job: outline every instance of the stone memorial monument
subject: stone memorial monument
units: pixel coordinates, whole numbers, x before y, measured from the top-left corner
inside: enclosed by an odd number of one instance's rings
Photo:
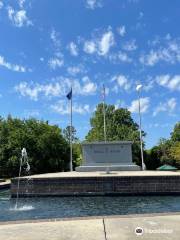
[[[111,171],[133,171],[140,170],[140,167],[136,165],[132,162],[132,142],[128,141],[120,141],[116,142],[98,142],[84,143],[82,144],[83,158],[83,165],[76,168],[76,171],[80,172],[97,171],[106,171],[107,169]]]

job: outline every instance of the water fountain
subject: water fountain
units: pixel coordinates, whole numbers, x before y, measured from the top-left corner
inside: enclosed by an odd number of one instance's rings
[[[11,192],[4,194],[11,194],[12,198],[8,200],[8,195],[0,195],[0,221],[42,219],[91,216],[115,215],[126,214],[153,213],[176,212],[180,211],[180,196],[176,196],[180,193],[180,173],[176,172],[163,173],[146,171],[146,174],[140,172],[136,173],[124,172],[115,173],[107,176],[106,173],[79,173],[70,173],[61,173],[30,175],[30,168],[26,149],[22,149],[20,161],[19,178],[13,178],[11,181]],[[161,195],[168,195],[166,196],[159,196]]]
[[[26,148],[23,148],[21,152],[20,165],[19,169],[18,182],[17,187],[16,202],[15,207],[16,211],[18,208],[19,192],[20,183],[22,171],[22,168],[24,168],[27,176],[28,175],[29,175],[30,170],[30,166],[28,161],[28,157],[27,153]],[[28,181],[29,181],[28,177],[27,180]],[[28,183],[27,184],[28,186]]]

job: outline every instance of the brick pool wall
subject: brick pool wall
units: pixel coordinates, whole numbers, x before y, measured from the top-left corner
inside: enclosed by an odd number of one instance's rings
[[[113,194],[126,195],[159,194],[180,194],[180,176],[109,176],[105,177],[71,177],[49,178],[32,178],[27,185],[27,180],[24,178],[21,179],[20,184],[19,197],[27,196],[50,196],[79,195],[102,195]],[[11,193],[12,197],[16,196],[17,188],[17,179],[12,179],[11,186]]]

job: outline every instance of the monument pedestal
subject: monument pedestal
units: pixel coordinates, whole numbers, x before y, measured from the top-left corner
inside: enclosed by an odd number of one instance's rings
[[[140,170],[140,167],[136,165],[118,165],[108,166],[108,167],[104,165],[100,166],[82,166],[76,167],[76,171],[79,172],[88,172],[103,171],[107,171],[105,170],[109,169],[109,171],[136,171]]]
[[[132,142],[126,141],[121,141],[117,142],[100,142],[86,143],[82,144],[83,155],[83,159],[84,161],[83,165],[76,168],[76,171],[81,172],[102,171],[106,171],[107,169],[110,171],[136,171],[140,170],[140,167],[136,165],[132,162],[132,149],[131,151]]]

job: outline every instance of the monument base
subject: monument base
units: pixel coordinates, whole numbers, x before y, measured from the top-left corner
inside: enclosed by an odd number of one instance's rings
[[[78,172],[88,172],[103,171],[107,171],[105,170],[109,169],[109,171],[136,171],[141,170],[139,166],[135,165],[118,165],[108,166],[104,165],[98,166],[97,165],[91,166],[87,166],[83,165],[78,167],[77,166],[75,170]]]
[[[128,141],[116,141],[114,142],[97,142],[83,143],[82,145],[83,161],[82,165],[76,168],[77,173],[78,172],[92,172],[103,171],[103,172],[108,170],[111,171],[139,171],[140,167],[133,163],[132,158],[132,142]]]

